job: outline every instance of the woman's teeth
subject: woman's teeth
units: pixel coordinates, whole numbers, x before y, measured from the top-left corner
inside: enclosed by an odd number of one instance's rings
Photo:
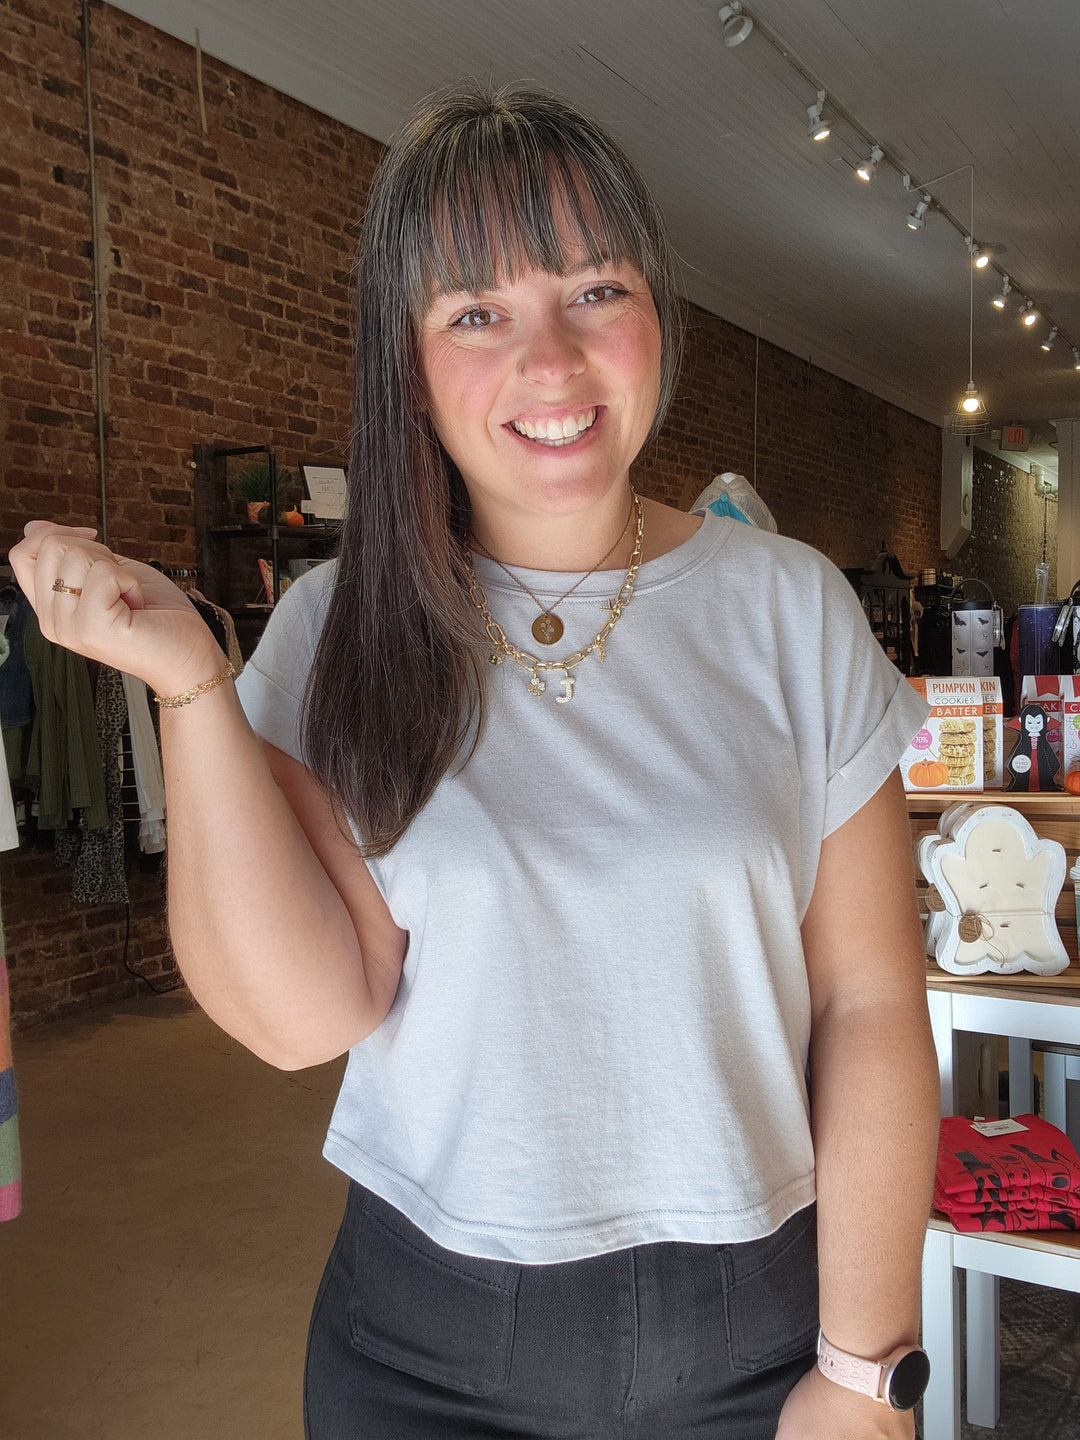
[[[550,447],[564,446],[573,443],[592,426],[596,418],[596,409],[592,408],[580,416],[538,421],[516,420],[511,422],[512,428],[520,435]]]

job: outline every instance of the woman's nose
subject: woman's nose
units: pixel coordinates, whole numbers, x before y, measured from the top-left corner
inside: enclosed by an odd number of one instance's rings
[[[520,372],[524,380],[550,387],[560,387],[584,371],[586,362],[580,339],[572,327],[560,319],[551,319],[531,325],[523,338],[520,360]]]

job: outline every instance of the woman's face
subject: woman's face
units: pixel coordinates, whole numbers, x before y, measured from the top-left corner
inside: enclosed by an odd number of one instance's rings
[[[478,294],[458,293],[436,297],[421,323],[420,356],[431,416],[438,438],[459,469],[467,487],[478,528],[516,526],[538,518],[581,513],[618,490],[622,501],[631,463],[647,437],[658,402],[661,346],[659,323],[649,286],[632,264],[592,267],[576,237],[564,232],[565,276],[529,269]]]

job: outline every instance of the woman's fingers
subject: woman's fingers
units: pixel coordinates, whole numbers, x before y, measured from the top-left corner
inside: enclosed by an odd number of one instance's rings
[[[93,527],[59,527],[52,522],[41,520],[31,520],[24,527],[24,535],[30,537],[44,529],[54,528],[67,530],[77,535],[93,538],[98,534],[97,529]]]
[[[68,579],[62,574],[61,567],[68,552],[74,550],[84,550],[97,555],[109,556],[108,548],[94,542],[96,531],[89,527],[66,527],[43,521],[31,521],[24,527],[24,539],[9,551],[9,562],[22,588],[41,619],[43,608],[49,609],[45,596],[52,593],[51,587],[58,580],[73,588],[78,588],[78,581]],[[72,574],[79,569],[77,564]]]

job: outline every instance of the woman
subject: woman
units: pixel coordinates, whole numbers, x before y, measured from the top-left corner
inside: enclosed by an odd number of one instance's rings
[[[898,758],[926,712],[874,643],[848,585],[816,551],[720,518],[696,519],[634,495],[628,471],[671,396],[680,331],[669,254],[655,205],[624,154],[593,123],[548,95],[465,90],[421,109],[388,151],[370,197],[360,259],[356,397],[349,508],[339,556],[286,593],[238,687],[194,610],[154,570],[111,555],[86,532],[34,524],[12,558],[51,638],[141,676],[159,693],[169,812],[170,930],[190,988],[221,1026],[271,1063],[290,1069],[350,1054],[325,1153],[352,1178],[346,1215],[320,1289],[309,1338],[305,1412],[308,1437],[705,1436],[741,1440],[842,1440],[913,1435],[910,1415],[857,1391],[897,1362],[892,1401],[910,1403],[918,1390],[918,1275],[936,1132],[936,1086]],[[813,1369],[819,1317],[828,1344],[847,1354],[850,1386],[830,1349]]]

